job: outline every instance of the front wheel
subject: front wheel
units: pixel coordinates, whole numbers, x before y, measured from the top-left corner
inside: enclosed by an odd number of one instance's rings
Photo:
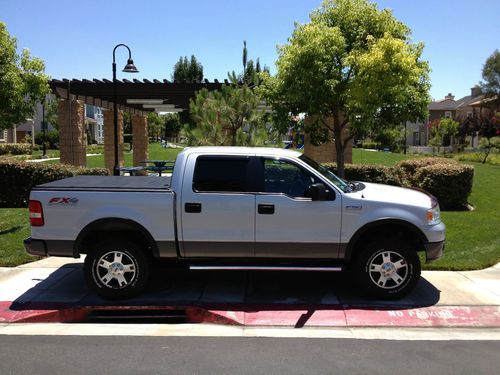
[[[354,276],[357,283],[365,292],[372,297],[386,299],[397,299],[404,296],[413,290],[417,283],[420,276],[421,268],[419,257],[414,249],[406,241],[398,240],[388,240],[384,242],[375,241],[368,244],[363,248],[354,261]]]
[[[151,264],[150,260],[141,247],[133,243],[122,241],[105,241],[97,244],[94,249],[87,254],[84,265],[84,271],[87,282],[98,295],[108,299],[123,299],[132,297],[140,293],[146,286],[149,279]]]

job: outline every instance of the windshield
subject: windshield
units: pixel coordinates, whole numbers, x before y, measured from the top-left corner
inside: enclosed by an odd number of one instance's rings
[[[302,155],[298,158],[303,161],[322,175],[334,184],[340,189],[344,192],[351,192],[352,190],[348,183],[337,176],[325,167],[321,165],[315,161],[304,155]]]

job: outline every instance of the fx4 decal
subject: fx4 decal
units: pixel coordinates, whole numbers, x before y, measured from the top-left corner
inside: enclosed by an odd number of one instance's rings
[[[78,201],[79,200],[75,197],[54,197],[49,200],[49,205],[76,205]]]

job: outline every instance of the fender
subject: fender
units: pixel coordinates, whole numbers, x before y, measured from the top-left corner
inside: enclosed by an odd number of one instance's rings
[[[414,234],[418,240],[424,244],[428,242],[427,238],[420,228],[419,228],[413,224],[403,220],[397,219],[381,219],[366,224],[357,230],[348,243],[344,255],[344,259],[349,260],[353,253],[356,245],[358,241],[362,238],[364,234],[377,228],[385,226],[395,226],[402,227],[407,230]]]
[[[132,220],[120,218],[105,218],[103,219],[99,219],[90,223],[84,227],[77,237],[73,249],[74,255],[78,256],[80,247],[82,243],[89,233],[93,231],[113,231],[128,230],[139,231],[146,238],[148,243],[151,247],[152,251],[154,257],[159,257],[159,249],[157,244],[149,232],[140,224]]]

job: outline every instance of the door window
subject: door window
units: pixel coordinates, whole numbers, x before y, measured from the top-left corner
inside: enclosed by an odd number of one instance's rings
[[[309,186],[320,181],[307,171],[289,162],[281,160],[274,160],[268,159],[264,161],[264,186],[265,192],[272,193],[282,193],[294,197],[305,197],[305,193]]]

